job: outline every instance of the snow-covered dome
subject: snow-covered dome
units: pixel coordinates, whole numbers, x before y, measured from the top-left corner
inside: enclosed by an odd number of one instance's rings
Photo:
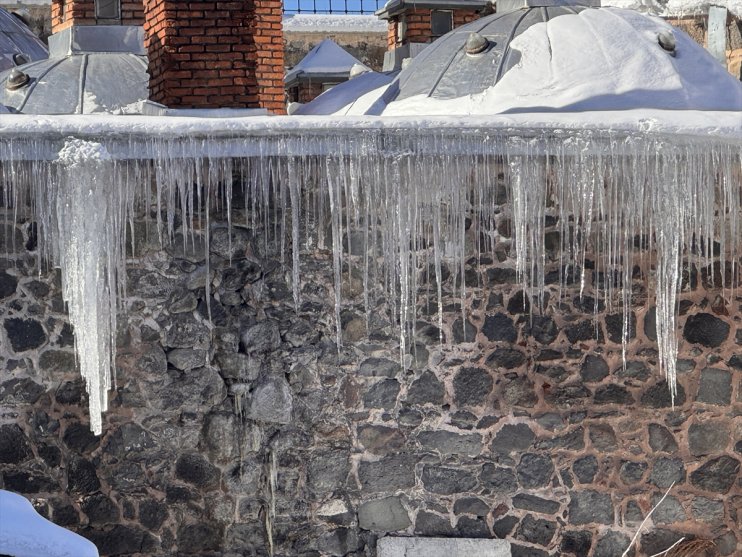
[[[113,112],[148,97],[148,81],[146,51],[143,44],[143,31],[139,26],[73,26],[50,37],[50,58],[28,64],[0,73],[0,103],[14,112],[30,114],[79,114]]]
[[[348,98],[339,114],[421,115],[490,114],[521,112],[570,112],[638,109],[691,110],[742,110],[742,84],[690,37],[661,19],[630,10],[573,5],[549,0],[521,0],[519,9],[505,9],[504,2],[498,2],[499,12],[458,28],[431,44],[409,63],[389,85],[366,94],[358,99]],[[310,102],[303,110],[304,114],[316,114]]]
[[[0,8],[0,70],[4,70],[27,62],[44,59],[48,56],[47,48],[44,44],[28,27],[22,20],[4,9]]]

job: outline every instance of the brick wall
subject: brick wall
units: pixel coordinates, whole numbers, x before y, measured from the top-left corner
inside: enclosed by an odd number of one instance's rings
[[[95,0],[53,0],[51,4],[51,10],[52,32],[55,33],[73,25],[119,24],[126,25],[142,25],[144,21],[143,7],[142,0],[121,0],[121,17],[117,19],[96,19]]]
[[[431,42],[438,37],[432,35],[431,28],[431,9],[412,9],[402,14],[401,14],[389,20],[387,39],[388,49],[392,49],[403,44],[415,42],[418,43],[426,43]],[[453,10],[453,27],[456,28],[480,18],[480,14],[474,10]],[[407,26],[406,37],[404,41],[397,41],[397,32],[399,23],[402,18],[406,20]]]
[[[180,2],[172,0],[145,0],[145,33],[150,62],[150,98],[171,107],[206,108],[226,107],[239,108],[266,108],[274,112],[283,112],[285,108],[283,81],[284,67],[280,0],[232,1],[202,1]]]

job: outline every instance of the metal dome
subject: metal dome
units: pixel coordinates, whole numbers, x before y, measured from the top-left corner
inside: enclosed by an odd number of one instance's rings
[[[74,26],[50,37],[50,59],[30,63],[0,74],[0,102],[14,112],[30,114],[80,114],[113,112],[148,97],[148,80],[146,51],[143,45],[143,29],[136,26]],[[16,88],[13,79],[19,79],[19,71],[28,76],[27,82]]]
[[[5,70],[29,62],[47,58],[48,54],[47,48],[41,40],[23,23],[21,19],[0,7],[0,70]]]
[[[576,14],[584,10],[601,6],[599,1],[568,5],[543,5],[561,3],[548,1],[497,2],[498,13],[483,18],[455,29],[423,50],[399,75],[398,83],[399,91],[394,100],[400,100],[420,94],[439,99],[448,99],[481,92],[497,83],[503,75],[520,60],[519,51],[511,49],[511,41],[535,24],[545,22],[565,14]],[[469,54],[467,50],[467,41],[473,34],[486,40],[486,44],[480,52]]]

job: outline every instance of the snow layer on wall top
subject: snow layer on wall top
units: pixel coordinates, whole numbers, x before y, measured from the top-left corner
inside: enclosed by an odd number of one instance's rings
[[[717,0],[713,2],[709,2],[704,0],[671,0],[667,1],[647,0],[603,0],[602,5],[628,9],[633,9],[642,12],[665,17],[680,17],[707,14],[710,5],[726,7],[730,13],[737,17],[742,17],[742,0]]]
[[[351,15],[329,14],[298,14],[285,16],[283,20],[283,30],[291,32],[342,32],[359,33],[363,32],[372,33],[386,33],[387,23],[381,20],[374,15]]]

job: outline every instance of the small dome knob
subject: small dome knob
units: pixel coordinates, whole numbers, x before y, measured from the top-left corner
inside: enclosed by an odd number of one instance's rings
[[[483,52],[487,49],[489,45],[489,41],[483,36],[476,32],[472,32],[467,39],[465,46],[465,50],[467,54],[472,55],[478,54]]]
[[[676,41],[673,33],[669,30],[666,30],[659,33],[657,37],[659,45],[666,51],[674,56],[676,49]]]
[[[6,81],[6,89],[12,91],[19,89],[23,87],[29,83],[30,79],[29,75],[16,68],[14,68],[10,73]]]

